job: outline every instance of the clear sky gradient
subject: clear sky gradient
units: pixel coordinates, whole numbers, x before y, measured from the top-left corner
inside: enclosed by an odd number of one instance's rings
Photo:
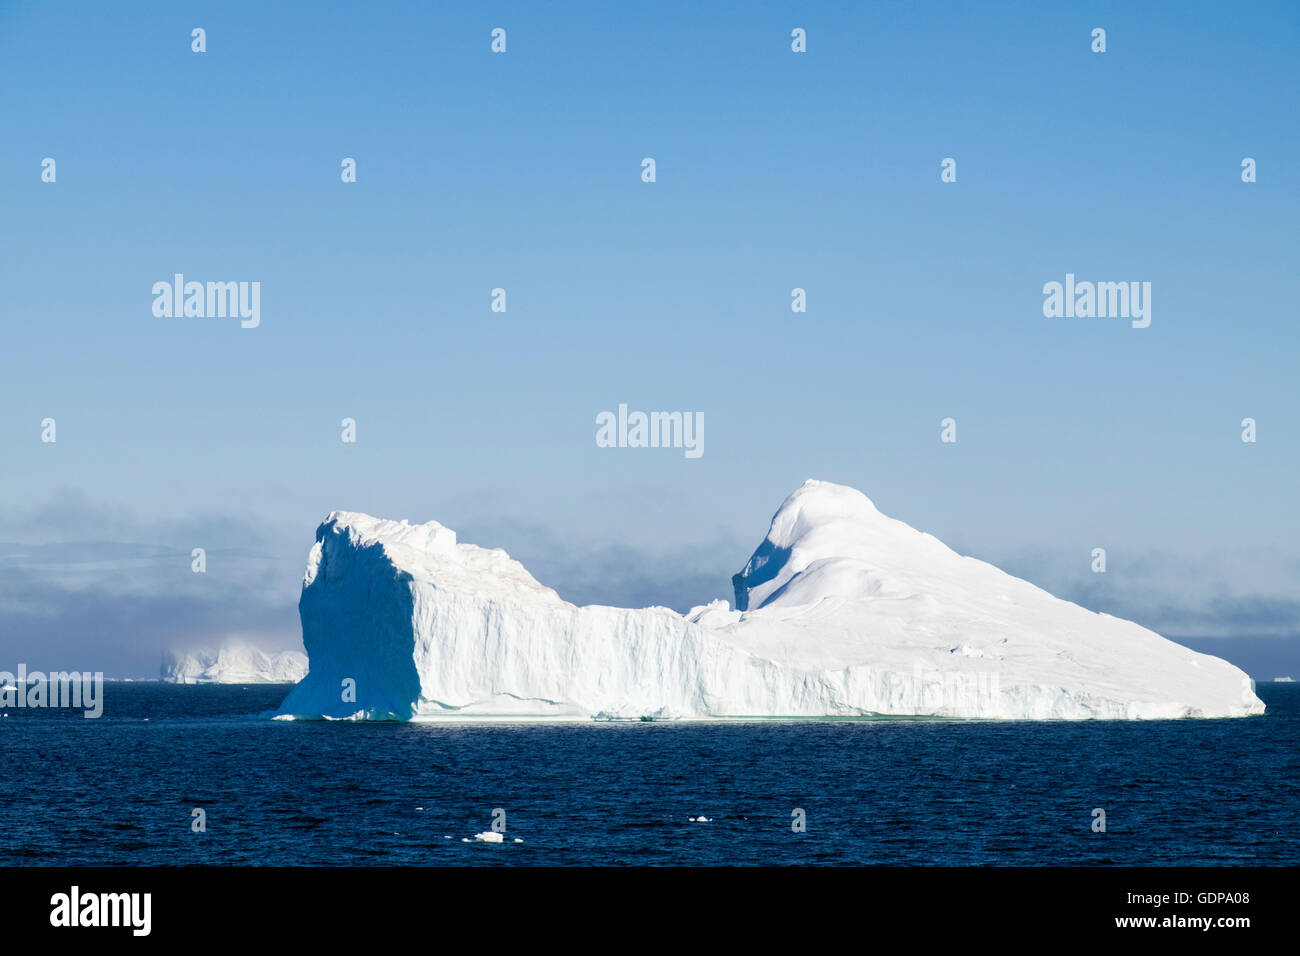
[[[1300,254],[1299,7],[1294,3],[622,3],[618,4],[0,3],[0,522],[0,662],[152,675],[162,646],[238,636],[293,647],[299,578],[316,525],[334,508],[450,525],[467,541],[505,548],[572,601],[679,607],[724,596],[782,499],[808,476],[855,485],[887,513],[1089,607],[1123,615],[1170,635],[1268,640],[1256,677],[1300,669],[1297,353]],[[676,449],[598,449],[594,417],[618,406],[703,413],[704,456],[691,461]],[[1152,283],[1152,321],[1044,318],[1042,286],[1071,272],[1081,279]],[[260,281],[262,322],[153,316],[151,286],[179,272],[196,281]],[[208,574],[190,573],[191,548],[208,548]],[[492,28],[507,29],[507,53],[490,52]],[[357,183],[339,181],[343,157],[357,160]],[[791,313],[792,288],[807,289],[807,313]],[[943,418],[957,420],[957,443],[940,443]],[[1094,547],[1107,549],[1107,574],[1090,571]],[[357,420],[356,444],[340,441],[342,418]],[[1241,442],[1242,418],[1257,420],[1258,442]],[[939,181],[944,157],[957,160],[957,182]],[[507,289],[507,312],[489,310],[494,287]],[[807,30],[807,53],[790,51],[793,28]],[[1107,52],[1090,51],[1093,27],[1106,29]],[[40,442],[45,417],[57,420],[57,443]],[[207,52],[191,52],[192,28],[206,29]],[[1242,158],[1256,160],[1258,182],[1242,183]],[[43,158],[57,160],[57,182],[41,182]],[[657,182],[641,182],[642,158],[656,160]]]

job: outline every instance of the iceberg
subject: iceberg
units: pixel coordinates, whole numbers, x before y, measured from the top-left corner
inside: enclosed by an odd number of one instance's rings
[[[859,490],[810,479],[780,505],[761,544],[733,580],[735,607],[720,599],[682,615],[665,607],[634,609],[569,604],[504,552],[458,542],[455,532],[434,521],[416,525],[336,510],[320,525],[309,555],[299,607],[310,672],[290,693],[276,715],[283,718],[376,719],[685,719],[913,716],[996,719],[1146,719],[1247,716],[1264,712],[1247,674],[1221,659],[1189,650],[1135,623],[1081,608],[980,560],[957,554],[935,538],[881,513]]]
[[[209,683],[236,684],[280,683],[298,683],[308,674],[308,657],[301,652],[289,650],[277,653],[268,653],[242,641],[230,641],[217,650],[203,649],[182,651],[173,649],[164,652],[161,667],[161,677],[164,682],[186,684]]]

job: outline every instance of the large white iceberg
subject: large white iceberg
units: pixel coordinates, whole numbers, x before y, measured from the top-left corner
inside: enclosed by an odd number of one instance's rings
[[[308,657],[297,650],[268,653],[244,641],[229,641],[218,649],[169,650],[164,652],[161,667],[161,679],[166,682],[186,684],[209,683],[244,684],[271,683],[297,683],[308,673]]]
[[[416,525],[336,511],[319,527],[304,579],[299,609],[311,671],[282,704],[280,716],[387,719],[479,718],[713,718],[914,715],[1001,719],[1222,717],[1263,713],[1248,675],[1221,659],[1191,651],[1131,622],[1085,610],[974,558],[958,555],[933,537],[880,513],[864,495],[849,487],[809,480],[782,504],[759,548],[733,580],[737,610],[720,600],[682,615],[666,608],[576,607],[542,585],[504,552],[458,543],[454,532],[435,522]]]

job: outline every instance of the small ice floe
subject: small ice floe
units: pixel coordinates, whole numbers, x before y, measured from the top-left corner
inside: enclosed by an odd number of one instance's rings
[[[478,841],[496,843],[502,843],[504,838],[502,833],[491,831],[484,831],[475,835],[474,839]]]
[[[445,835],[444,838],[447,839],[452,839],[452,836],[450,835]]]
[[[514,838],[513,842],[516,844],[520,844],[524,841],[520,838]]]
[[[469,838],[462,838],[461,842],[467,843],[471,842]]]
[[[712,822],[709,818],[702,816],[695,817],[693,816],[688,818],[688,822],[695,822],[699,823]]]

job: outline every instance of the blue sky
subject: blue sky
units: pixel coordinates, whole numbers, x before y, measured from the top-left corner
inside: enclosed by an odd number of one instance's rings
[[[0,658],[148,675],[163,644],[244,635],[281,647],[295,643],[297,586],[315,526],[333,508],[447,523],[466,540],[505,548],[571,600],[684,606],[724,595],[783,497],[809,476],[858,486],[885,512],[1061,594],[1173,635],[1279,638],[1259,677],[1300,668],[1296,475],[1300,470],[1295,374],[1300,200],[1296,182],[1299,9],[1294,3],[1196,4],[383,4],[330,10],[307,4],[0,3],[0,208],[0,449]],[[1044,318],[1042,286],[1070,272],[1082,279],[1152,282],[1152,322]],[[151,286],[179,271],[194,280],[261,282],[261,324],[153,316]],[[702,412],[706,451],[597,448],[594,416],[617,407]],[[190,574],[190,548],[209,549],[209,573]],[[507,29],[507,53],[490,53],[491,28]],[[1107,548],[1108,573],[1090,572],[1092,548]],[[957,419],[958,442],[939,442],[942,418]],[[357,159],[358,182],[340,182],[341,158]],[[807,289],[808,312],[790,312],[791,288]],[[807,30],[808,53],[790,52],[792,28]],[[58,443],[39,441],[43,418],[57,420]],[[342,418],[357,420],[357,443],[340,442]],[[944,157],[957,160],[957,183],[939,182]],[[1090,52],[1092,28],[1107,29],[1107,52]],[[1242,157],[1257,160],[1258,182],[1241,182]],[[207,30],[207,53],[190,51],[192,28]],[[494,287],[507,289],[508,311],[489,311]],[[1257,443],[1239,440],[1246,416],[1258,421]],[[57,182],[41,182],[42,158],[57,160]],[[657,160],[657,182],[640,181],[645,156]]]

